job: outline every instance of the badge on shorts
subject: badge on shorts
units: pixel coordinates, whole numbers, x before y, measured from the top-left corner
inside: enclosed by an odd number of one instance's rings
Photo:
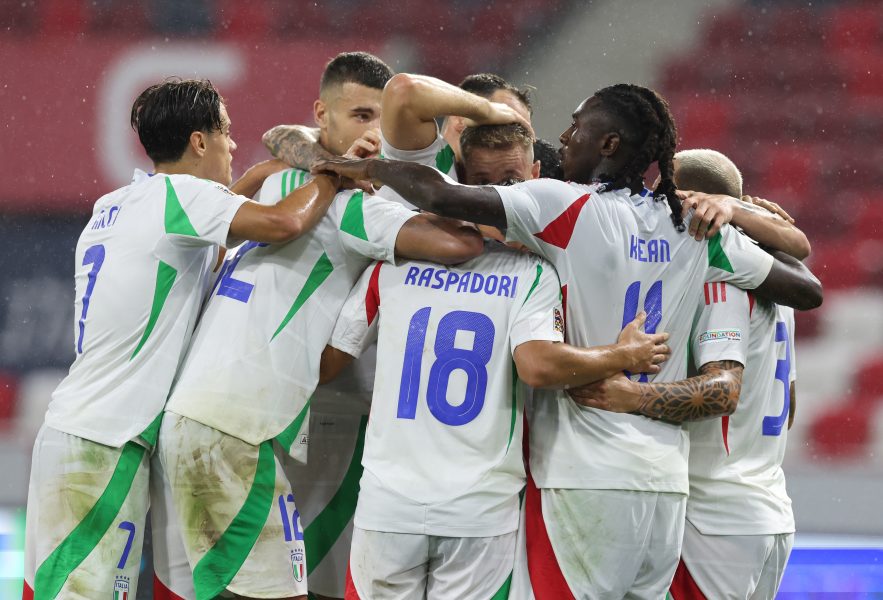
[[[304,555],[303,550],[298,549],[293,551],[292,549],[290,558],[292,567],[293,575],[295,581],[299,582],[303,581],[305,576]]]
[[[113,600],[129,600],[129,578],[122,576],[117,576],[117,577],[114,583],[113,594]]]

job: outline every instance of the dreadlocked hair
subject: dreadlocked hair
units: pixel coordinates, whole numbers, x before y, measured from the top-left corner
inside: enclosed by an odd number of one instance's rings
[[[620,119],[624,125],[620,134],[622,139],[637,149],[631,159],[618,173],[606,177],[605,189],[617,189],[628,187],[634,180],[643,180],[643,175],[653,162],[658,162],[660,181],[653,195],[657,201],[666,200],[671,210],[671,219],[677,230],[685,231],[681,205],[675,193],[677,189],[673,179],[673,161],[677,140],[677,130],[667,102],[653,90],[644,87],[628,84],[616,84],[596,92],[595,97],[601,101],[604,109]]]

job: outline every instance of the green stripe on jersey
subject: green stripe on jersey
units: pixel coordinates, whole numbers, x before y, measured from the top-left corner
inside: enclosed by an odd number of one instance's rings
[[[293,170],[286,170],[282,172],[281,189],[281,194],[280,198],[286,197],[288,193],[288,181],[289,177]]]
[[[164,262],[160,261],[157,270],[157,276],[153,302],[147,324],[141,339],[138,344],[130,359],[131,360],[136,357],[143,347],[155,326],[159,315],[170,292],[175,282],[177,271],[172,267]]]
[[[313,267],[305,283],[288,312],[273,335],[271,341],[279,334],[307,300],[333,271],[333,265],[324,252]]]
[[[538,285],[543,271],[542,265],[539,262],[536,266],[536,276],[533,282],[523,303],[523,306],[530,297]]]
[[[504,600],[508,599],[512,580],[513,572],[512,571],[497,592],[492,596],[491,600]]]
[[[130,441],[123,446],[121,453],[109,482],[95,504],[72,531],[39,566],[36,572],[34,582],[34,599],[56,598],[70,574],[92,553],[116,518],[128,495],[146,451],[145,447]]]
[[[198,237],[198,234],[194,228],[182,206],[176,193],[169,177],[166,177],[166,200],[164,220],[165,230],[166,234],[177,234]]]
[[[309,412],[311,400],[309,398],[305,405],[289,426],[284,429],[275,439],[288,454]]]
[[[715,236],[708,241],[708,265],[734,274],[734,269],[722,247],[722,236],[719,231]]]
[[[159,431],[164,413],[162,410],[146,429],[138,435],[153,448],[156,444]]]
[[[453,150],[450,145],[446,144],[445,147],[438,151],[435,158],[435,164],[437,169],[444,174],[449,174],[450,171],[454,163],[455,156]]]
[[[363,208],[364,194],[362,191],[356,191],[349,199],[342,218],[340,227],[341,231],[363,240],[368,240],[365,228]]]
[[[507,443],[507,447],[506,451],[508,452],[513,438],[517,417],[517,388],[519,380],[516,365],[513,359],[511,361],[512,379],[511,383],[512,387],[511,399],[512,405],[510,427],[509,437]]]
[[[261,533],[267,520],[274,498],[276,469],[271,440],[260,443],[254,478],[244,503],[225,531],[197,564],[193,571],[193,580],[197,600],[211,600],[226,589],[244,563]]]
[[[368,416],[363,416],[360,422],[358,436],[351,460],[340,486],[328,504],[304,530],[304,540],[306,555],[308,577],[331,550],[354,515],[359,491],[359,482],[363,471],[361,463],[363,454]]]

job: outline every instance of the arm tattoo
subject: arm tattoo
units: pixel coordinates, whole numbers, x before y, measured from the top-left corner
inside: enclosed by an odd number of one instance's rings
[[[734,411],[740,394],[743,365],[735,361],[718,361],[705,364],[700,370],[700,375],[676,382],[645,384],[641,385],[641,406],[638,411],[642,415],[676,424],[728,415]]]
[[[334,157],[318,142],[318,130],[297,125],[278,125],[265,133],[262,138],[263,143],[273,156],[282,160],[293,167],[305,170],[309,170],[311,166],[316,160]]]

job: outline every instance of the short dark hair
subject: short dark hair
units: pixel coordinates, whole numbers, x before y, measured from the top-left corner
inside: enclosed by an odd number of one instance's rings
[[[378,57],[366,52],[347,52],[336,55],[326,66],[321,79],[320,88],[320,94],[330,87],[349,82],[356,83],[368,87],[382,90],[394,73],[392,69]]]
[[[725,155],[717,151],[709,149],[687,149],[674,154],[674,160],[678,163],[673,173],[676,184],[679,189],[690,190],[712,194],[724,194],[738,198],[742,197],[742,175],[734,163]]]
[[[534,143],[534,158],[540,161],[540,177],[560,180],[564,179],[563,171],[558,150],[555,145],[548,141],[543,139],[537,139]]]
[[[218,131],[222,128],[220,109],[223,99],[209,80],[169,78],[161,83],[149,87],[138,96],[132,106],[130,122],[147,154],[154,163],[171,162],[180,159],[187,147],[192,132],[197,131],[207,132]]]
[[[459,87],[465,91],[478,95],[485,98],[489,98],[495,91],[507,91],[513,94],[523,104],[530,114],[532,114],[532,107],[529,88],[516,88],[502,77],[498,75],[490,73],[480,73],[467,76],[460,82]]]
[[[464,162],[468,162],[471,151],[476,148],[494,149],[499,148],[506,149],[513,146],[520,146],[532,155],[532,134],[525,127],[519,124],[509,124],[505,125],[485,125],[465,128],[460,137],[461,152]]]

